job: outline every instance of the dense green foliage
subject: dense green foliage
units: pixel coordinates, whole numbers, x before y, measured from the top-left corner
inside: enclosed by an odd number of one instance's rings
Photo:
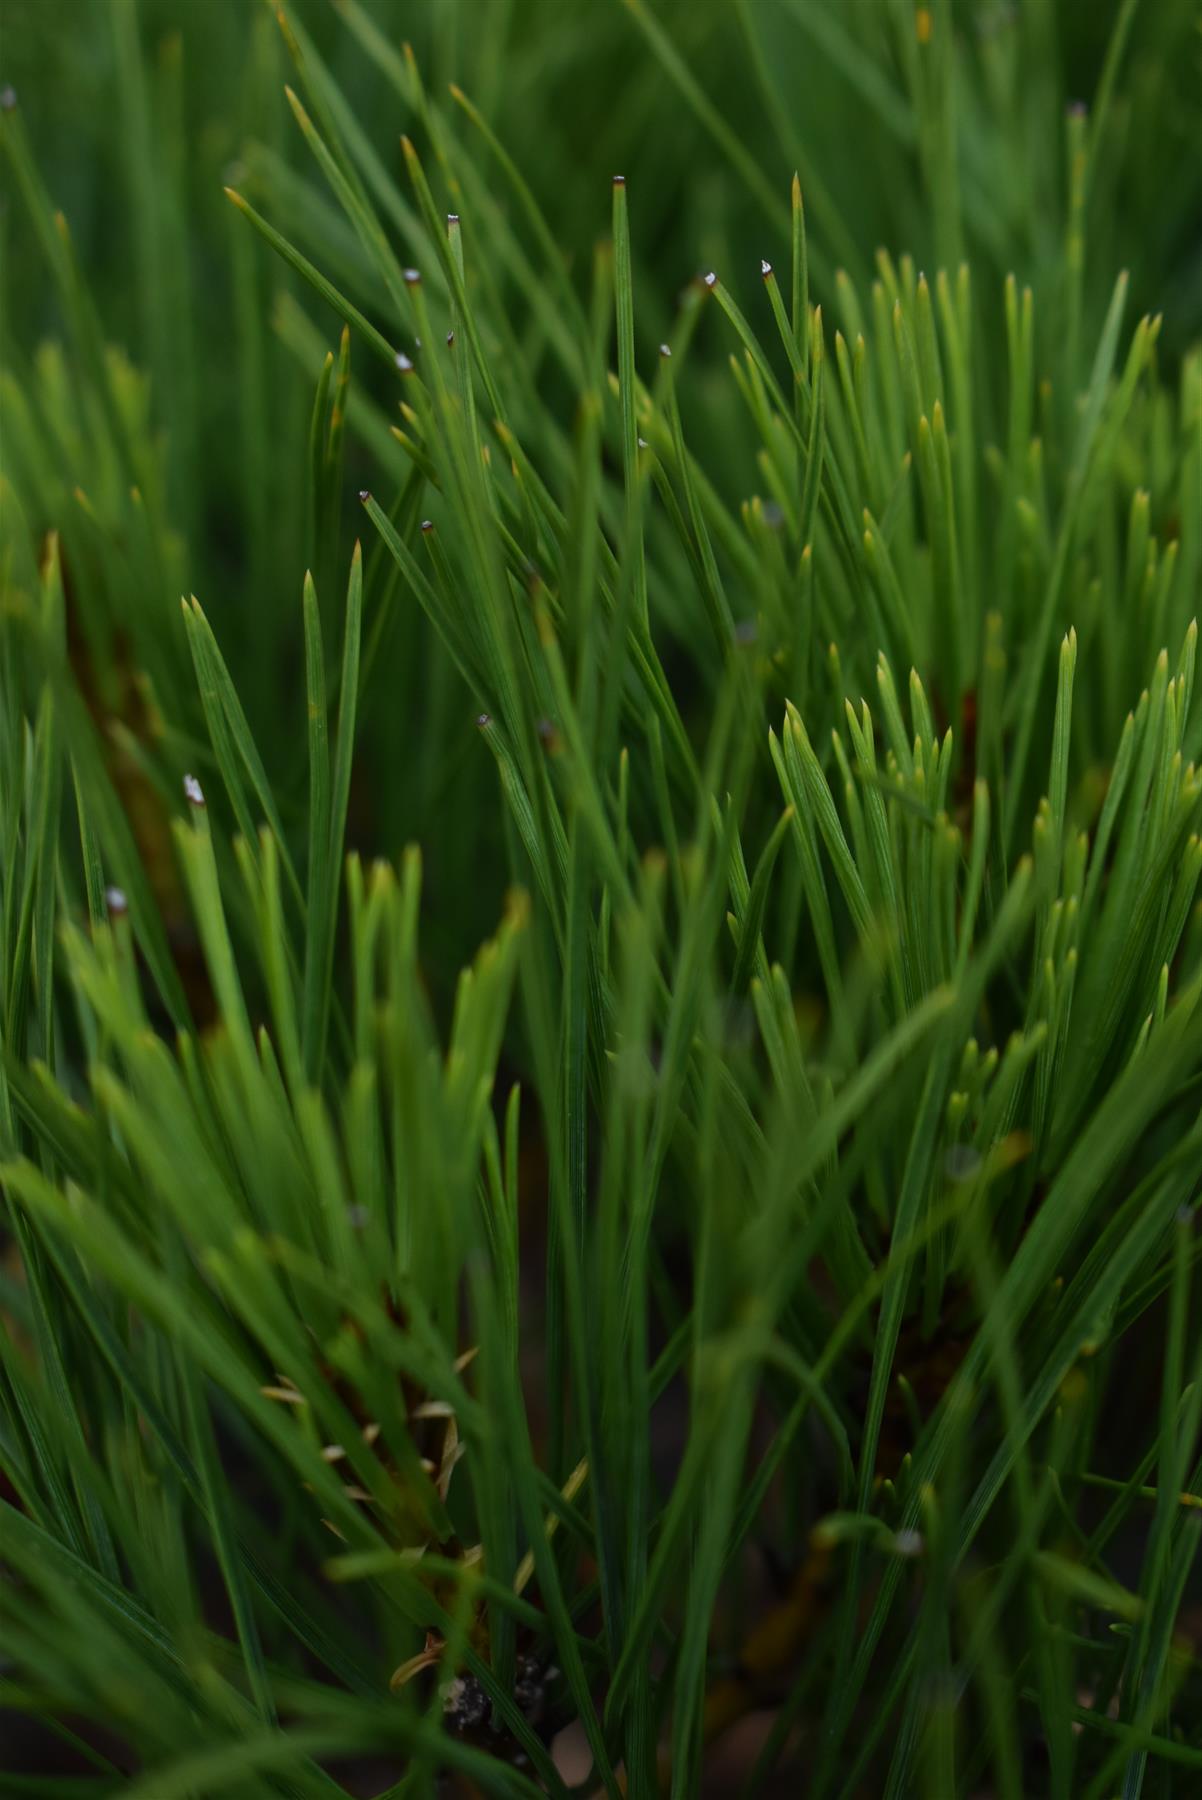
[[[22,11],[4,33],[0,537],[0,1566],[0,1793],[139,1796],[530,1794],[909,1796],[1162,1796],[1202,1782],[1202,1306],[1195,1213],[1202,1195],[1202,726],[1193,617],[1202,580],[1202,162],[1194,142],[1202,40],[1184,1],[1003,8],[905,0],[321,5],[110,3]]]

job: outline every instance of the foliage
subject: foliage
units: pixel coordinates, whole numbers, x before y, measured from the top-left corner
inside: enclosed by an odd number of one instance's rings
[[[171,9],[121,0],[41,56],[68,96],[89,43],[103,75],[89,102],[101,173],[79,238],[56,211],[55,94],[7,93],[0,128],[12,189],[4,361],[0,682],[0,1169],[8,1231],[0,1291],[0,1706],[39,1725],[9,1791],[144,1796],[567,1792],[561,1728],[586,1749],[590,1792],[1059,1795],[1164,1794],[1202,1769],[1196,1558],[1202,1496],[1196,1211],[1202,1162],[1202,707],[1194,691],[1202,527],[1202,275],[1187,232],[1198,159],[1178,171],[1200,42],[1183,5],[1079,9],[788,5],[434,8],[402,47],[388,5],[209,10],[160,43]],[[729,1746],[749,1716],[761,1730],[733,1775]]]

